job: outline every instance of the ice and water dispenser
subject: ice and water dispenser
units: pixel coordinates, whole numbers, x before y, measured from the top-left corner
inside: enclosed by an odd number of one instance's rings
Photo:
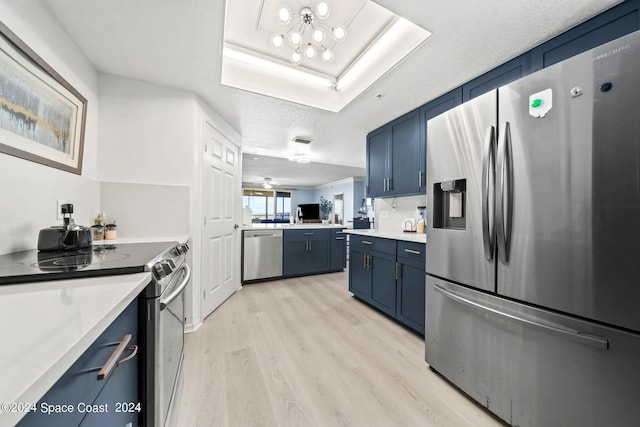
[[[433,228],[459,229],[466,229],[466,179],[453,180],[435,183],[433,190]]]

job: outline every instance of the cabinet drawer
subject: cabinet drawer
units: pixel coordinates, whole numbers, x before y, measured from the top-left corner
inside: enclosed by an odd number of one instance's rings
[[[373,237],[355,234],[350,235],[350,246],[357,249],[380,252],[388,254],[395,255],[396,251],[396,241],[392,239]]]
[[[297,240],[301,239],[312,240],[329,240],[331,229],[325,229],[309,228],[311,229],[306,229],[284,230],[284,238],[287,239]]]
[[[424,264],[425,262],[425,252],[426,244],[422,243],[402,241],[397,241],[397,254],[398,258],[401,258],[418,261]]]
[[[92,404],[111,376],[103,380],[98,380],[98,373],[124,336],[132,335],[129,345],[138,344],[137,328],[138,322],[138,303],[135,299],[93,343],[52,387],[38,403],[38,409],[41,401],[51,405],[71,405],[74,410],[69,413],[58,413],[48,414],[41,412],[31,412],[22,419],[18,425],[19,427],[32,426],[78,426],[86,414],[78,411],[77,404],[81,403]],[[115,368],[115,372],[126,364],[137,364],[137,358],[134,358]],[[124,355],[131,354],[127,349]]]

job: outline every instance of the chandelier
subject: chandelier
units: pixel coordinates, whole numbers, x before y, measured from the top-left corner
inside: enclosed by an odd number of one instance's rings
[[[334,57],[333,47],[335,43],[343,41],[346,37],[346,29],[342,25],[330,27],[323,22],[330,14],[329,4],[323,0],[316,4],[315,10],[309,7],[303,7],[298,14],[293,14],[288,5],[279,5],[277,13],[279,22],[283,25],[288,25],[295,19],[294,24],[290,26],[286,32],[274,34],[271,39],[271,45],[276,49],[282,49],[286,39],[294,50],[290,56],[290,62],[298,66],[305,59],[310,61],[319,56],[326,62],[331,62]],[[328,40],[327,36],[330,32],[332,40]]]

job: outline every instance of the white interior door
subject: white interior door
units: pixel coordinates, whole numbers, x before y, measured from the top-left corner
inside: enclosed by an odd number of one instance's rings
[[[238,228],[241,199],[241,172],[239,148],[205,120],[203,132],[203,143],[204,155],[202,178],[203,229],[202,244],[202,287],[203,291],[202,310],[202,318],[205,318],[240,287],[239,273],[240,245],[240,232]]]

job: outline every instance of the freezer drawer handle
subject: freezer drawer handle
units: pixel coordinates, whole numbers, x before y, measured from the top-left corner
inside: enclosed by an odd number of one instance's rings
[[[467,305],[482,311],[490,312],[499,316],[504,317],[530,327],[537,328],[550,334],[565,338],[587,345],[600,349],[607,350],[609,346],[608,339],[574,330],[571,330],[540,323],[492,308],[483,305],[458,295],[436,284],[434,288],[445,296],[453,300]]]
[[[187,285],[191,276],[191,272],[187,264],[184,264],[180,267],[184,270],[185,274],[184,278],[181,284],[177,286],[175,290],[171,292],[168,296],[160,301],[160,309],[163,310],[174,300],[177,298]]]

